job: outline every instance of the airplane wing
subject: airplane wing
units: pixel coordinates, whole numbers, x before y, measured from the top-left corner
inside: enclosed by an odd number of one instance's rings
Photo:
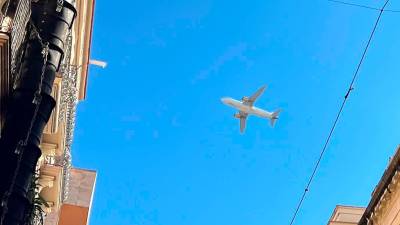
[[[243,133],[244,133],[246,126],[246,122],[248,114],[243,112],[240,112],[241,117],[240,118],[240,132]]]
[[[266,86],[264,86],[262,87],[255,92],[251,97],[247,98],[244,97],[243,99],[243,103],[250,106],[253,106],[254,103],[257,99],[259,97],[262,95],[266,88]]]

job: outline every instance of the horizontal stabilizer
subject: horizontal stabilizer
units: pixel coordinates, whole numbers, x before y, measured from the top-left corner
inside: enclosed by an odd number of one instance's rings
[[[282,110],[280,109],[276,110],[276,111],[272,113],[270,121],[271,126],[274,127],[275,124],[277,119],[279,118],[279,114],[280,114]]]

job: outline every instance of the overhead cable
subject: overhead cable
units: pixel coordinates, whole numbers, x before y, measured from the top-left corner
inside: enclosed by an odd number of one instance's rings
[[[379,11],[382,9],[374,7],[373,7],[366,5],[359,4],[348,2],[336,0],[328,0],[328,1],[341,4],[345,5],[358,7],[363,8]],[[394,10],[386,9],[383,11],[388,12],[392,12],[399,13],[400,11],[398,10]]]
[[[290,224],[291,225],[293,224],[297,216],[306,196],[309,191],[309,189],[318,169],[327,147],[329,143],[336,126],[338,122],[349,96],[354,89],[354,84],[359,73],[359,71],[364,60],[378,25],[381,19],[383,13],[389,1],[390,0],[386,0],[384,4],[381,9],[379,9],[380,13],[376,20],[375,24],[372,30],[367,43],[362,54],[362,56],[358,64],[350,84],[347,90],[342,103],[337,114],[324,145],[317,160],[312,173],[310,177],[302,195],[299,201],[291,219]],[[332,1],[334,0],[329,0]]]

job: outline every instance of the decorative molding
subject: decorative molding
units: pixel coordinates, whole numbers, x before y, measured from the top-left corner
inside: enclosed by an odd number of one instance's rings
[[[39,165],[43,166],[44,164],[53,165],[57,165],[57,152],[58,146],[57,144],[43,143],[41,145],[42,155],[40,159],[41,164]]]
[[[61,93],[61,81],[60,79],[56,79],[53,85],[51,96],[56,100],[56,105],[54,109],[44,130],[44,133],[49,134],[53,134],[57,133],[59,125],[59,117]]]
[[[396,171],[391,181],[385,190],[378,203],[374,208],[370,218],[368,218],[369,223],[367,224],[371,224],[371,223],[375,225],[382,224],[383,220],[387,219],[389,211],[396,202],[397,199],[400,195],[400,175],[398,171]]]
[[[62,167],[45,164],[40,170],[39,183],[44,185],[40,191],[40,194],[46,201],[47,202],[52,204],[51,208],[55,211],[58,211],[61,204],[61,197],[60,195],[62,187]]]
[[[397,193],[399,188],[397,183],[399,178],[400,160],[400,147],[399,145],[394,156],[390,160],[389,164],[382,176],[379,182],[373,191],[371,199],[365,211],[358,224],[359,225],[367,225],[365,224],[377,225],[382,217],[382,213],[386,212],[385,207],[386,209],[389,200],[393,198],[393,193]],[[399,205],[400,203],[400,193],[395,199],[399,199]]]

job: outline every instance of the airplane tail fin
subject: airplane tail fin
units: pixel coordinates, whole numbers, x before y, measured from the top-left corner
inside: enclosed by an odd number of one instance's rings
[[[277,119],[279,118],[279,114],[280,114],[282,110],[280,109],[279,109],[274,112],[272,114],[270,121],[271,126],[274,127],[275,124]]]

